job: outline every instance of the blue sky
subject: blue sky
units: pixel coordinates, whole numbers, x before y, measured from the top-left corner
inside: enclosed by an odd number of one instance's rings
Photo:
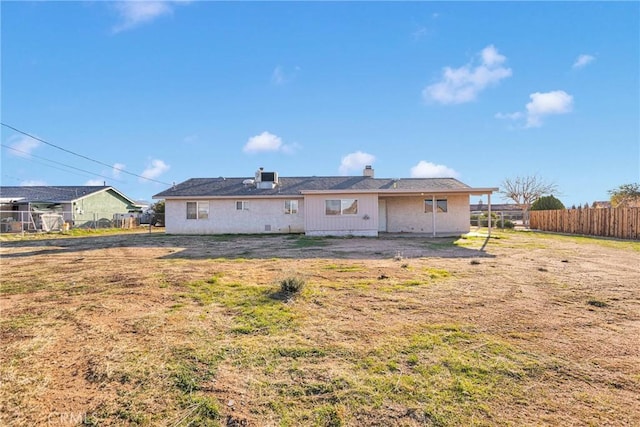
[[[474,187],[498,187],[505,178],[535,175],[558,186],[560,199],[567,205],[608,199],[607,190],[640,180],[640,2],[347,2],[1,2],[2,35],[2,122],[100,163],[89,161],[2,127],[2,185],[71,185],[110,184],[135,199],[147,199],[174,183],[194,177],[250,177],[258,167],[279,172],[281,176],[360,175],[365,164],[372,164],[378,177],[453,176]]]

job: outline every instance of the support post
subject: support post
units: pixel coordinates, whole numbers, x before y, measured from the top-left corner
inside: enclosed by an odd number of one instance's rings
[[[491,236],[492,224],[492,215],[491,197],[491,193],[489,193],[488,196],[488,234],[489,238]]]
[[[484,251],[489,241],[490,240],[492,227],[491,222],[491,193],[488,193],[488,235],[480,249],[480,253]]]
[[[436,197],[434,194],[432,197],[432,236],[436,238],[436,225],[437,227],[436,218],[436,214],[437,208],[436,201]]]

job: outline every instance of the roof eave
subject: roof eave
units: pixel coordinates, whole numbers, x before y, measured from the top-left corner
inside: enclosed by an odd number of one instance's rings
[[[193,200],[202,199],[213,200],[217,199],[221,200],[226,199],[269,199],[280,198],[284,199],[289,198],[302,198],[302,194],[276,194],[254,195],[245,195],[241,194],[231,195],[171,195],[160,196],[159,194],[151,197],[157,200]]]
[[[479,195],[490,194],[499,190],[496,188],[472,188],[449,189],[386,189],[364,190],[355,190],[351,189],[347,190],[302,190],[300,194],[307,194],[311,195],[316,194],[372,194],[397,195],[413,195],[436,194],[460,194]]]
[[[498,188],[470,188],[446,189],[368,189],[363,190],[345,189],[311,190],[302,190],[297,194],[257,194],[253,195],[241,194],[219,195],[162,195],[162,193],[156,194],[151,198],[156,199],[187,200],[202,199],[229,199],[233,198],[254,199],[285,198],[294,198],[306,195],[339,194],[378,194],[388,196],[398,196],[434,194],[444,195],[446,194],[479,195],[491,194],[498,191]]]
[[[491,194],[497,192],[499,192],[499,188],[493,187],[489,188],[473,188],[470,190],[474,190],[469,192],[471,195],[480,195]]]

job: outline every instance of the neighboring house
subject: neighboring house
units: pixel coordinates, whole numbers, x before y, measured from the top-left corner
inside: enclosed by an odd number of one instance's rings
[[[149,201],[145,200],[135,200],[134,202],[135,204],[139,209],[142,212],[149,211],[147,210],[151,209],[152,204]]]
[[[367,165],[362,176],[320,177],[279,177],[277,172],[265,172],[261,167],[252,178],[193,178],[155,195],[153,199],[165,199],[165,232],[173,234],[277,233],[304,233],[311,236],[333,235],[338,236],[377,236],[379,232],[408,233],[423,233],[437,236],[462,234],[470,231],[469,200],[472,195],[490,195],[498,188],[472,188],[453,178],[420,178],[386,179],[374,178],[374,170]]]
[[[135,201],[111,186],[0,186],[0,221],[5,225],[17,221],[21,223],[20,229],[40,229],[48,227],[43,218],[55,216],[76,227],[91,227],[106,222],[111,222],[116,214],[139,212],[140,208]],[[6,226],[2,231],[14,231],[11,226]]]

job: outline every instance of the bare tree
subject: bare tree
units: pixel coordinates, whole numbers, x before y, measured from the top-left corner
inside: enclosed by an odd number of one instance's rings
[[[516,205],[523,210],[525,226],[528,224],[529,212],[532,203],[542,196],[551,194],[557,191],[557,186],[553,183],[547,183],[536,175],[531,176],[517,177],[513,179],[508,178],[503,181],[500,192],[509,199],[515,202]]]
[[[607,191],[611,197],[611,203],[613,207],[640,207],[640,183],[632,183],[630,184],[624,184],[615,189]]]

